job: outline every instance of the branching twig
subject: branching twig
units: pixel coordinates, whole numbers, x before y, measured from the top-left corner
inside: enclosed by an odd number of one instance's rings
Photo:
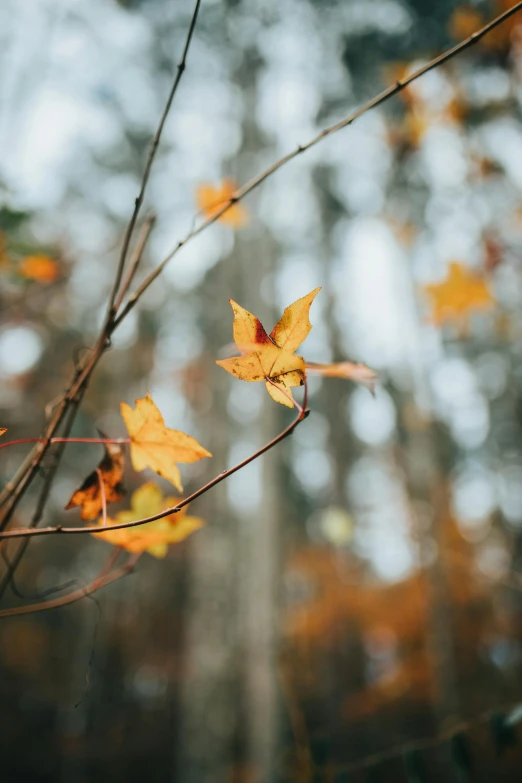
[[[126,230],[113,287],[110,295],[107,319],[111,323],[116,311],[114,305],[119,289],[130,244],[142,204],[150,175],[161,137],[163,129],[171,108],[172,103],[186,66],[186,60],[198,17],[201,0],[196,0],[183,51],[171,89],[153,139],[151,145],[143,174],[139,193],[136,199],[134,209]]]
[[[306,409],[307,397],[307,385],[305,380],[304,389],[305,387],[303,406],[299,406],[298,416],[278,435],[254,453],[236,465],[224,471],[174,506],[149,517],[129,522],[105,526],[104,531],[122,529],[139,526],[149,522],[155,521],[178,512],[183,508],[224,480],[244,467],[278,444],[291,434],[294,430],[308,415],[310,411]],[[93,528],[87,527],[72,527],[56,526],[36,529],[28,528],[20,528],[0,533],[0,540],[5,539],[66,533],[75,534],[89,534],[93,532]],[[100,528],[96,528],[96,532],[100,532]]]
[[[123,300],[131,285],[139,265],[147,242],[156,219],[155,215],[151,214],[146,219],[141,229],[135,250],[126,275],[124,280],[121,285],[120,291],[114,303],[114,312],[118,312]]]
[[[30,524],[32,528],[36,528],[42,518],[51,489],[66,443],[67,442],[63,442],[58,445],[58,449],[54,455],[54,462],[49,468],[39,495],[34,513]],[[26,551],[30,539],[26,539],[19,547],[7,571],[0,582],[0,597],[2,597]],[[68,412],[64,430],[65,435],[68,436],[73,424],[77,409],[81,399],[81,396],[71,404],[73,405]],[[8,510],[11,514],[15,504]]]
[[[370,110],[380,105],[426,73],[442,65],[474,44],[513,15],[522,9],[522,0],[497,17],[463,41],[449,49],[403,79],[391,85],[341,120],[327,127],[311,139],[278,160],[238,190],[235,195],[223,204],[222,208],[215,212],[196,228],[192,229],[145,279],[132,295],[126,305],[116,318],[115,325],[119,324],[140,298],[145,291],[160,274],[169,261],[180,251],[182,247],[219,219],[231,205],[240,201],[263,182],[286,164],[324,139],[353,123],[357,119]]]
[[[58,444],[113,444],[122,445],[131,443],[130,438],[117,438],[113,439],[109,438],[71,437],[64,436],[63,437],[41,438],[26,438],[9,441],[0,444],[0,449],[16,445],[32,443],[44,443],[49,445]]]
[[[201,0],[196,1],[182,55],[171,90],[150,149],[135,207],[124,236],[121,254],[109,302],[107,316],[95,346],[90,353],[80,364],[62,395],[49,423],[45,430],[42,440],[25,459],[14,477],[0,494],[0,508],[7,502],[11,502],[0,522],[0,531],[7,526],[21,498],[31,483],[49,446],[49,439],[53,437],[61,424],[71,405],[80,393],[84,391],[92,373],[109,344],[114,325],[114,304],[120,284],[128,251],[145,192],[151,169],[164,125],[172,105],[173,99],[185,68],[188,51],[191,43],[199,11]],[[141,256],[138,243],[136,267]],[[133,275],[132,266],[129,274]]]
[[[23,615],[61,607],[75,602],[98,591],[102,588],[116,581],[132,572],[141,553],[138,553],[131,556],[127,562],[118,569],[109,571],[100,575],[88,585],[66,595],[54,599],[31,605],[0,610],[0,617],[10,617],[18,615]]]

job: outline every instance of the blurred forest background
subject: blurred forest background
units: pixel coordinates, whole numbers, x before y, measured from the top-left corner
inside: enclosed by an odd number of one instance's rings
[[[311,379],[311,415],[286,442],[192,504],[208,525],[159,561],[144,555],[135,573],[80,603],[47,613],[0,620],[0,774],[5,781],[241,783],[362,780],[411,781],[520,780],[522,754],[512,744],[515,730],[501,720],[522,696],[522,13],[468,51],[286,166],[245,200],[250,222],[241,230],[214,224],[181,251],[123,324],[89,386],[72,434],[126,436],[118,406],[150,391],[169,425],[195,435],[215,456],[183,470],[188,491],[276,436],[292,416],[257,384],[241,384],[215,365],[231,341],[230,296],[258,315],[269,330],[288,303],[322,285],[310,317],[314,327],[302,350],[309,361],[362,360],[380,373],[375,395],[347,381]],[[45,406],[62,391],[78,351],[94,342],[102,321],[124,229],[138,192],[144,161],[180,56],[193,8],[192,0],[3,0],[0,4],[0,422],[13,438],[37,436],[45,425]],[[184,75],[151,178],[146,205],[158,215],[141,275],[158,262],[194,224],[197,187],[227,178],[244,182],[376,93],[512,5],[514,0],[486,0],[465,5],[451,0],[204,0]],[[82,536],[32,540],[13,586],[26,600],[63,582],[88,583],[107,557],[107,544]],[[71,494],[101,456],[101,446],[68,445],[43,523],[78,523],[78,512],[62,510]],[[29,447],[20,445],[1,452],[2,485],[12,476]],[[33,280],[22,260],[43,253],[57,265]],[[412,751],[404,742],[462,730],[455,738]],[[17,509],[14,524],[26,525],[40,478]],[[376,758],[351,775],[350,764],[395,747],[389,759]],[[7,589],[2,606],[25,602]],[[141,482],[129,468],[129,488]],[[476,718],[491,709],[494,722]]]

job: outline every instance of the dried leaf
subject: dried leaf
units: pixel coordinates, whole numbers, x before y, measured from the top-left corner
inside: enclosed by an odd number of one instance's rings
[[[211,218],[219,212],[225,205],[233,199],[237,190],[237,185],[233,180],[225,179],[220,187],[215,187],[210,184],[203,184],[197,187],[196,198],[199,210],[203,213],[206,218]],[[248,213],[241,203],[232,202],[226,210],[217,220],[227,224],[236,229],[243,227],[246,223],[248,219]]]
[[[23,258],[18,265],[18,270],[19,274],[27,279],[34,280],[41,283],[52,283],[59,277],[59,267],[55,260],[45,255],[34,255]]]
[[[195,531],[205,525],[204,520],[187,515],[188,505],[178,512],[158,520],[139,526],[103,532],[92,532],[93,536],[131,552],[142,552],[146,551],[158,558],[164,558],[167,552],[168,546],[182,541]],[[117,514],[115,519],[108,519],[107,524],[127,523],[154,515],[179,503],[179,499],[172,497],[163,497],[161,490],[152,482],[148,482],[135,491],[131,498],[131,509]],[[98,520],[98,526],[103,528],[103,520]]]
[[[136,400],[136,406],[134,410],[127,403],[121,403],[121,414],[131,439],[131,460],[135,470],[140,471],[148,467],[171,482],[181,492],[182,486],[180,473],[176,463],[191,463],[212,455],[197,442],[194,438],[179,431],[165,427],[163,417],[148,393],[146,397]]]
[[[256,316],[246,310],[232,300],[230,301],[234,315],[233,332],[236,345],[242,356],[217,361],[217,364],[239,379],[254,382],[265,380],[267,391],[274,400],[289,407],[293,407],[291,388],[302,384],[305,377],[305,364],[303,358],[293,353],[307,336],[311,328],[308,316],[310,305],[320,289],[318,288],[285,309],[282,317],[269,336]]]
[[[471,311],[488,309],[493,306],[494,300],[485,279],[469,271],[466,267],[459,263],[453,262],[450,266],[448,276],[442,283],[429,285],[423,289],[431,300],[432,308],[432,320],[439,325],[449,321],[458,321],[466,318]]]
[[[377,373],[364,364],[345,361],[344,362],[329,364],[323,364],[307,362],[306,369],[310,372],[315,373],[328,378],[341,378],[348,379],[366,386],[373,394],[377,377]]]
[[[270,337],[280,348],[293,353],[305,339],[311,330],[312,326],[309,320],[309,312],[311,304],[321,289],[322,288],[318,287],[305,296],[299,299],[285,309],[281,318],[272,331]]]
[[[122,483],[124,467],[124,455],[123,448],[116,444],[105,444],[105,454],[97,469],[89,474],[78,490],[74,493],[66,506],[66,510],[76,507],[81,507],[81,518],[85,520],[95,519],[101,512],[104,506],[100,478],[103,484],[105,504],[121,500],[126,493]]]

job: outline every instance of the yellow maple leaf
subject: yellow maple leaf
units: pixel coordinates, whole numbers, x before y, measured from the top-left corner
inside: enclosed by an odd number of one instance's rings
[[[494,300],[486,280],[482,277],[473,273],[460,263],[451,262],[447,278],[442,283],[425,286],[424,291],[431,300],[432,312],[431,316],[433,321],[439,325],[449,321],[458,321],[466,318],[471,311],[488,309],[493,306]]]
[[[121,403],[120,410],[131,440],[131,460],[135,470],[140,471],[148,467],[171,482],[178,490],[182,491],[181,476],[176,463],[191,463],[212,455],[192,437],[176,430],[167,428],[160,412],[148,393],[144,398],[137,399],[135,409],[125,403]]]
[[[282,317],[269,336],[257,317],[243,308],[231,299],[230,301],[234,315],[233,332],[234,340],[241,356],[215,362],[236,377],[249,382],[265,381],[267,391],[274,400],[288,407],[293,407],[291,387],[302,385],[306,373],[305,362],[301,356],[297,356],[294,352],[307,336],[311,328],[308,316],[310,305],[320,289],[318,288],[285,309]]]
[[[222,222],[227,224],[234,228],[238,229],[242,227],[246,224],[248,217],[247,211],[241,203],[231,201],[234,197],[237,190],[237,185],[233,180],[225,179],[219,188],[209,184],[199,185],[196,192],[196,198],[199,210],[203,213],[206,218],[211,218],[221,210],[227,202],[232,202],[224,213],[218,218],[218,222]]]
[[[187,516],[188,505],[178,512],[158,520],[138,526],[103,532],[92,532],[93,536],[134,553],[146,551],[157,558],[164,558],[167,553],[168,546],[182,541],[192,533],[204,526],[205,522],[200,518]],[[161,489],[152,482],[147,482],[134,492],[131,497],[131,508],[126,511],[122,511],[117,514],[115,519],[107,518],[107,524],[127,523],[151,516],[176,505],[180,500],[173,497],[163,497]],[[98,526],[103,528],[103,520],[98,520]]]
[[[45,255],[34,255],[25,257],[19,262],[18,271],[21,276],[42,283],[52,283],[59,277],[59,267],[55,260]]]
[[[81,507],[81,518],[85,520],[95,519],[106,504],[120,500],[126,495],[122,484],[124,465],[124,457],[123,448],[116,444],[106,444],[104,456],[96,470],[89,474],[78,490],[74,492],[66,507],[66,510],[79,506]],[[103,493],[101,485],[103,483]]]

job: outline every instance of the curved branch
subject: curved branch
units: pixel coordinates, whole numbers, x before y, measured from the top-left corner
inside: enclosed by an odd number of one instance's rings
[[[75,400],[82,394],[98,362],[108,346],[114,326],[114,303],[117,297],[132,236],[140,210],[151,170],[164,126],[180,81],[186,66],[187,55],[192,39],[199,11],[201,0],[196,0],[183,51],[176,75],[150,149],[138,196],[135,201],[135,206],[124,236],[122,248],[113,286],[109,299],[107,314],[94,348],[79,364],[64,391],[60,396],[50,421],[45,430],[43,438],[21,464],[15,476],[0,493],[0,507],[11,502],[0,522],[0,531],[7,526],[22,496],[34,478],[49,447],[49,441],[55,434]],[[141,239],[138,243],[137,257],[129,270],[129,285],[132,278],[132,266],[139,263]],[[144,245],[150,228],[145,227],[142,237]]]
[[[111,323],[115,312],[114,306],[120,285],[129,247],[142,204],[150,175],[165,123],[182,76],[186,66],[186,60],[198,17],[201,0],[196,0],[181,59],[177,67],[176,75],[169,94],[152,142],[143,174],[139,193],[135,201],[134,209],[125,233],[117,271],[109,299],[109,305],[107,318]]]
[[[383,103],[426,73],[438,67],[475,44],[491,31],[522,9],[522,0],[464,40],[433,59],[403,79],[398,81],[386,88],[357,109],[339,121],[325,128],[315,136],[275,162],[261,173],[241,187],[234,196],[224,203],[221,209],[208,218],[198,227],[190,231],[146,278],[131,296],[123,309],[115,320],[115,326],[119,324],[151,284],[159,275],[167,264],[179,251],[186,244],[219,219],[231,205],[238,202],[286,164],[324,139],[351,124],[365,113]]]
[[[64,596],[39,603],[26,606],[9,608],[10,609],[0,609],[0,617],[9,617],[34,613],[61,607],[75,602],[87,596],[91,595],[104,587],[120,579],[133,571],[137,561],[141,553],[130,557],[126,563],[118,569],[103,573],[88,585]]]
[[[161,519],[172,514],[176,513],[193,501],[271,449],[291,434],[300,423],[306,419],[310,412],[306,408],[308,388],[305,380],[305,390],[303,407],[299,406],[298,416],[278,435],[254,453],[239,463],[219,474],[203,486],[174,506],[149,517],[129,522],[105,526],[103,529],[90,527],[68,527],[58,526],[42,528],[20,528],[0,533],[0,539],[21,538],[57,534],[88,534],[128,528],[138,526]]]

